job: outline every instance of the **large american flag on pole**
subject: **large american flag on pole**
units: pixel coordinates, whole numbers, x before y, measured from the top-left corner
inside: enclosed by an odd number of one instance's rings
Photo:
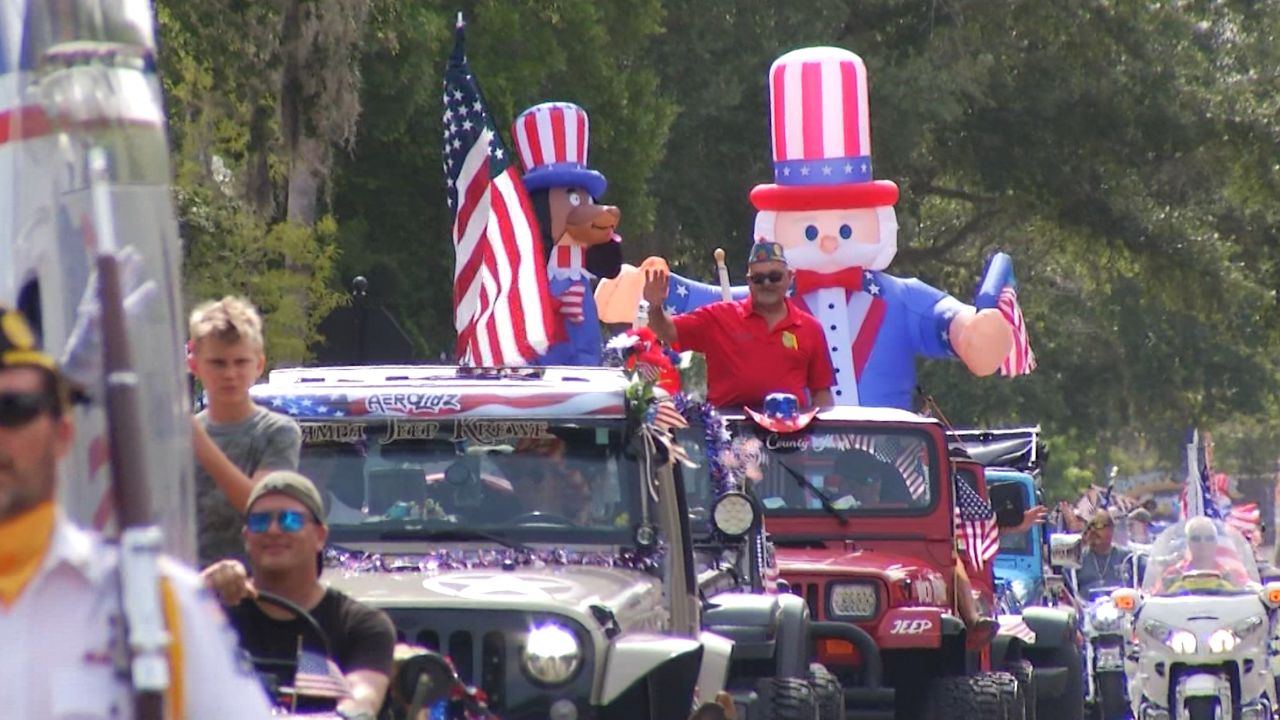
[[[533,210],[509,152],[498,133],[465,57],[463,22],[459,14],[455,42],[444,77],[443,159],[449,205],[453,213],[452,237],[456,254],[454,278],[454,315],[459,363],[479,366],[522,365],[546,352],[553,331],[551,303],[547,288],[546,260]]]

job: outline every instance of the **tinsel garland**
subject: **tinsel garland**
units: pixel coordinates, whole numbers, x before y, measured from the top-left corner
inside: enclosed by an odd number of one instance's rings
[[[732,451],[730,446],[731,438],[726,422],[714,407],[705,401],[695,401],[682,392],[674,397],[675,405],[682,415],[692,423],[699,422],[703,426],[705,459],[712,485],[718,497],[741,488],[740,480],[726,463]]]
[[[356,552],[332,545],[324,550],[325,567],[339,569],[348,574],[410,572],[419,572],[430,575],[445,571],[476,569],[538,569],[553,566],[583,566],[619,568],[648,572],[656,571],[660,565],[661,549],[650,552],[623,551],[618,553],[584,552],[570,548],[533,549],[523,550],[486,548],[464,551],[439,550],[423,553],[403,553],[389,554]]]

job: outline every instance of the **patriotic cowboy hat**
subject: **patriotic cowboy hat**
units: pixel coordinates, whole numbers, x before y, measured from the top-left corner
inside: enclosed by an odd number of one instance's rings
[[[749,407],[744,408],[752,421],[768,431],[779,433],[790,433],[802,430],[809,425],[817,414],[816,408],[803,412],[799,412],[799,404],[796,396],[788,393],[771,393],[764,398],[763,412],[758,412]]]
[[[898,198],[898,187],[891,181],[873,180],[866,68],[861,57],[849,51],[832,47],[814,47],[795,50],[776,59],[769,72],[770,118],[774,183],[758,185],[750,193],[750,200],[758,211],[794,211],[848,209],[892,206]]]
[[[585,111],[575,104],[564,102],[548,102],[531,107],[518,116],[512,126],[512,137],[524,171],[523,181],[528,191],[542,190],[554,187],[580,187],[586,189],[596,200],[603,196],[607,187],[607,180],[603,174],[586,166],[589,137],[589,120]]]

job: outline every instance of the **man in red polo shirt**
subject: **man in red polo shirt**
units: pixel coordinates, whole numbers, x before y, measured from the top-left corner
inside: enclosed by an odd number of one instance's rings
[[[649,303],[649,326],[659,339],[671,345],[705,354],[707,367],[708,401],[715,407],[761,406],[766,395],[775,392],[789,393],[812,406],[831,406],[833,374],[822,329],[818,322],[786,297],[793,276],[780,244],[761,241],[752,246],[748,263],[749,297],[741,301],[726,301],[704,306],[671,319],[662,308],[668,291],[668,272],[664,269],[646,269],[644,297]]]

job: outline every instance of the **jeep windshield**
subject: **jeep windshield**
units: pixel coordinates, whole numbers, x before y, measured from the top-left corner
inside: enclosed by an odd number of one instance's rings
[[[517,547],[520,543],[597,544],[620,545],[631,543],[637,525],[643,521],[637,463],[624,455],[624,421],[419,420],[361,418],[359,422],[302,422],[303,442],[300,471],[315,480],[325,498],[331,541],[337,544],[368,541],[495,542]]]
[[[803,432],[784,434],[765,432],[749,421],[731,422],[732,443],[727,454],[759,467],[758,477],[749,479],[767,514],[788,516],[829,514],[848,517],[871,516],[918,515],[930,512],[937,496],[940,459],[928,432],[900,427],[853,427],[830,424],[815,425]]]

